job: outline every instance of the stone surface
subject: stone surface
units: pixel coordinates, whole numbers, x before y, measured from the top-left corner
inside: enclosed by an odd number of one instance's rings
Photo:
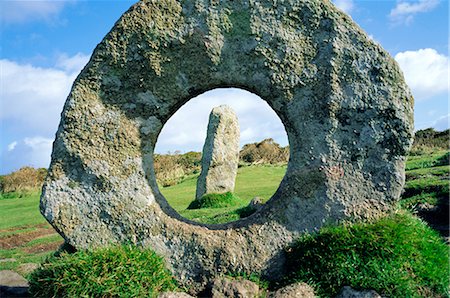
[[[349,286],[344,286],[339,293],[335,298],[381,298],[381,297],[376,291],[372,290],[362,290],[360,291],[356,290]]]
[[[263,202],[262,198],[258,197],[254,197],[249,203],[248,205],[249,207],[254,209],[257,210],[261,209],[263,206]]]
[[[0,259],[0,263],[10,262],[14,262],[18,261],[14,258],[3,258],[5,259]]]
[[[16,272],[9,270],[0,270],[0,297],[4,298],[11,297],[28,297],[28,289],[29,285],[27,280]]]
[[[200,199],[204,194],[217,193],[233,192],[234,190],[239,160],[240,138],[239,122],[237,116],[232,108],[226,105],[213,108],[210,114],[206,139],[204,144],[201,163],[202,167],[201,173],[197,181],[196,195],[196,199]]]
[[[248,280],[242,279],[235,279],[220,277],[221,278],[216,278],[213,282],[211,293],[212,293],[212,298],[258,298],[260,293],[259,286],[255,283]]]
[[[274,292],[269,294],[269,298],[311,298],[318,297],[314,294],[314,290],[312,287],[305,283],[295,283],[281,288]]]
[[[182,292],[165,292],[158,295],[158,298],[194,298],[194,297],[186,293]]]
[[[157,1],[138,1],[122,16],[95,50],[89,62],[75,81],[65,104],[53,148],[51,164],[41,197],[41,212],[66,241],[77,248],[95,247],[125,242],[151,248],[164,257],[180,284],[194,291],[201,291],[214,276],[228,272],[256,273],[271,279],[279,278],[284,264],[284,248],[301,234],[343,219],[355,220],[377,218],[394,208],[404,184],[405,156],[412,142],[413,128],[413,98],[397,64],[389,54],[367,36],[352,20],[329,1],[313,0],[260,1],[161,0]],[[239,221],[220,225],[194,223],[181,217],[167,202],[158,189],[153,170],[153,150],[159,133],[166,122],[182,105],[195,96],[217,87],[237,87],[253,92],[266,100],[284,123],[290,146],[290,158],[286,173],[277,191],[261,210]]]

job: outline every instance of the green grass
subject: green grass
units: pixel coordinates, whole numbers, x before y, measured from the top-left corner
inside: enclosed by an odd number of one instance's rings
[[[176,289],[176,284],[170,272],[166,269],[162,258],[157,256],[154,252],[148,249],[142,249],[128,245],[123,246],[102,248],[90,251],[79,251],[72,254],[64,253],[58,256],[53,256],[49,258],[35,271],[30,275],[30,291],[33,295],[41,297],[156,297],[159,292]]]
[[[274,194],[280,183],[286,171],[286,166],[251,166],[239,168],[235,187],[234,195],[240,198],[240,203],[233,207],[194,209],[187,209],[190,203],[194,200],[197,180],[197,176],[193,176],[179,184],[173,186],[159,189],[172,207],[184,217],[193,220],[204,223],[213,224],[228,222],[237,220],[247,214],[243,213],[241,209],[247,206],[251,199],[257,196],[266,201]]]
[[[449,160],[449,152],[445,150],[436,150],[429,154],[412,156],[408,157],[406,168],[406,181],[403,194],[399,204],[401,208],[414,211],[419,204],[427,204],[436,206],[445,204],[449,196],[450,171]],[[442,209],[449,209],[443,206]]]
[[[39,204],[40,192],[37,191],[28,193],[12,193],[0,200],[0,240],[9,237],[20,237],[26,234],[35,232],[40,229],[47,228],[52,229],[45,219],[40,213],[39,208]],[[39,251],[32,253],[25,252],[26,250],[41,245],[50,244],[59,245],[63,240],[61,236],[55,233],[42,236],[37,236],[29,241],[25,241],[22,245],[8,249],[6,248],[0,249],[0,259],[7,259],[12,258],[16,260],[12,262],[0,262],[0,270],[16,270],[20,264],[29,263],[39,263],[53,252],[49,251]]]
[[[36,225],[46,223],[46,221],[40,213],[39,208],[39,202],[40,192],[36,191],[22,196],[23,197],[11,197],[7,199],[0,199],[0,230],[23,226],[30,225]]]
[[[342,225],[323,228],[316,234],[308,234],[301,237],[290,250],[288,254],[289,274],[288,283],[300,281],[315,285],[318,294],[324,297],[334,297],[343,286],[348,285],[357,289],[373,289],[380,294],[392,297],[447,297],[449,275],[448,248],[435,231],[431,229],[420,220],[409,214],[404,213],[391,216],[370,224],[364,224]]]
[[[444,150],[437,150],[428,154],[422,155],[408,156],[406,166],[406,171],[417,169],[427,168],[444,165],[449,165],[449,152]]]

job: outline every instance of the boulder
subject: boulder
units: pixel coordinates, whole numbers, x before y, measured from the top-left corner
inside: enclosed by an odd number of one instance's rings
[[[214,279],[212,286],[212,298],[256,298],[260,297],[259,286],[255,283],[245,279],[234,279],[222,277]]]
[[[314,290],[312,287],[305,283],[299,282],[301,283],[297,283],[285,286],[286,287],[281,288],[274,292],[269,294],[269,298],[313,298],[318,297],[314,294]]]
[[[11,297],[29,297],[28,291],[29,285],[27,280],[16,272],[9,270],[0,270],[0,297],[4,298]]]
[[[339,293],[335,298],[382,298],[376,291],[372,290],[356,290],[349,286],[344,286]]]
[[[50,168],[42,192],[40,207],[43,215],[68,243],[78,249],[91,248],[119,243],[134,243],[154,250],[164,258],[181,286],[197,291],[203,290],[211,279],[224,272],[256,273],[271,279],[280,279],[285,262],[283,250],[303,233],[315,231],[324,225],[346,220],[375,219],[393,210],[403,188],[405,160],[413,138],[413,97],[395,60],[330,1],[316,0],[256,1],[184,1],[138,1],[123,15],[96,48],[89,62],[77,78],[66,101],[54,143]],[[153,153],[158,136],[164,124],[185,103],[202,92],[221,87],[236,87],[251,91],[267,101],[283,122],[290,143],[290,157],[285,176],[278,189],[262,210],[247,218],[221,225],[197,224],[183,218],[171,207],[158,189],[153,167]]]
[[[217,193],[233,192],[237,173],[239,158],[239,143],[240,137],[239,124],[237,116],[232,108],[226,105],[222,105],[213,109],[210,113],[206,139],[204,144],[201,163],[202,167],[201,173],[197,181],[196,195],[196,199],[200,199],[204,194]]]

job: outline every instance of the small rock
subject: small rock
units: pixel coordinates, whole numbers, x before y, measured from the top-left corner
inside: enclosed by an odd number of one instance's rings
[[[255,197],[250,201],[248,206],[256,210],[257,210],[261,209],[263,205],[262,198],[258,197]]]
[[[335,298],[381,298],[381,297],[378,293],[373,290],[363,290],[359,291],[354,289],[349,286],[344,286],[340,292]]]
[[[35,270],[39,267],[39,265],[35,263],[26,263],[19,265],[17,268],[17,270],[20,274],[25,275],[30,273]]]
[[[240,279],[216,278],[213,283],[212,290],[212,298],[254,298],[259,297],[259,286],[255,283],[248,280]]]
[[[312,298],[317,296],[314,294],[314,290],[312,287],[305,283],[299,282],[301,283],[297,283],[289,285],[279,289],[275,292],[269,294],[269,298]]]
[[[28,289],[29,285],[27,280],[17,273],[13,271],[9,270],[2,270],[0,273],[0,297],[4,298],[9,297],[29,297],[28,293]]]
[[[194,298],[194,297],[186,293],[182,292],[163,292],[158,295],[158,298]]]
[[[4,259],[0,259],[0,263],[9,262],[16,262],[16,259],[12,258],[6,258]]]

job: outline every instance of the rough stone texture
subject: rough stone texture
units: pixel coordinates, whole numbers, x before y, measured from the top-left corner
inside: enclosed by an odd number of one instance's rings
[[[335,298],[382,298],[376,291],[372,290],[364,290],[360,291],[356,290],[349,286],[346,286],[342,288],[342,289],[339,293]]]
[[[391,210],[398,199],[404,183],[405,156],[412,142],[413,128],[413,99],[395,60],[328,0],[243,1],[162,0],[137,2],[123,15],[95,50],[90,60],[76,80],[65,104],[53,149],[51,163],[41,198],[41,212],[66,241],[77,248],[96,247],[113,243],[129,242],[151,248],[164,257],[180,283],[194,291],[200,291],[212,277],[228,272],[259,273],[271,279],[280,277],[284,259],[283,249],[302,233],[314,231],[323,225],[345,219],[352,220],[375,218]],[[164,124],[181,106],[196,95],[218,87],[239,87],[255,93],[267,101],[284,123],[290,145],[290,158],[286,173],[277,191],[261,210],[244,219],[221,225],[208,225],[191,222],[178,215],[161,194],[155,181],[152,156],[157,137]]]
[[[220,278],[216,278],[213,282],[211,293],[212,293],[212,298],[255,298],[259,297],[260,292],[257,284],[248,280],[242,279],[232,279],[221,277]]]
[[[240,135],[239,124],[237,116],[232,108],[226,105],[213,108],[210,114],[206,139],[204,144],[201,163],[202,167],[201,173],[197,181],[196,199],[200,199],[204,194],[217,193],[233,192],[237,173],[239,158],[239,147]]]
[[[269,294],[269,298],[313,298],[317,297],[314,293],[314,289],[306,283],[300,283],[297,283],[286,286],[282,288],[281,288],[275,292]]]
[[[28,289],[29,285],[27,280],[16,272],[9,270],[0,270],[0,297],[4,298],[11,297],[29,297],[28,293]]]

